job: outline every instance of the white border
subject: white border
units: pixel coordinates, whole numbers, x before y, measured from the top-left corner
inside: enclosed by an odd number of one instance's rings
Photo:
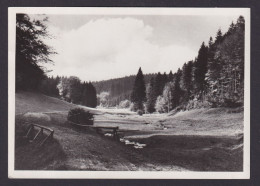
[[[44,178],[83,179],[147,179],[250,179],[250,9],[248,8],[90,8],[92,7],[84,8],[62,8],[28,7],[9,7],[8,10],[8,178]],[[15,100],[15,31],[16,13],[39,14],[49,14],[86,15],[223,15],[243,15],[245,19],[245,93],[244,116],[244,160],[243,164],[244,168],[243,172],[182,172],[160,171],[34,171],[26,171],[14,170],[14,146]]]

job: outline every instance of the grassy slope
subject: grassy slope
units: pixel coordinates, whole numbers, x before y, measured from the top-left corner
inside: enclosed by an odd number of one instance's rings
[[[59,99],[57,98],[47,96],[43,94],[32,92],[27,92],[21,91],[17,93],[16,92],[15,99],[15,109],[16,115],[19,114],[23,114],[27,112],[39,112],[43,113],[62,112],[66,112],[75,107],[81,107],[89,111],[94,114],[105,114],[103,113],[114,114],[115,112],[116,111],[105,109],[95,109],[83,106],[76,105]],[[122,111],[121,114],[128,114],[126,115],[133,114],[130,112],[126,112],[126,113]]]
[[[163,125],[174,132],[178,134],[204,135],[223,136],[235,136],[243,133],[243,115],[242,108],[237,108],[233,109],[229,108],[212,108],[210,109],[200,109],[188,111],[182,111],[161,121]]]
[[[72,170],[152,170],[156,168],[156,166],[143,161],[143,157],[136,152],[134,148],[126,148],[124,145],[109,139],[105,139],[94,131],[90,130],[86,131],[79,130],[73,127],[67,122],[66,118],[68,109],[77,106],[57,99],[40,94],[28,92],[20,92],[16,94],[16,131],[15,168],[19,170],[21,169],[30,170],[60,169],[61,170],[67,169]],[[46,144],[43,148],[35,148],[33,144],[28,143],[21,137],[25,135],[27,126],[26,122],[36,123],[51,128],[55,131],[54,136],[54,141]],[[52,120],[45,120],[45,117],[24,117],[23,112],[33,112],[42,113],[38,115],[43,116],[43,113],[49,116]],[[83,108],[97,114],[101,114],[112,115],[115,111],[102,110],[102,111],[85,107]],[[185,170],[177,166],[165,166],[160,169],[167,170]]]
[[[16,102],[15,100],[16,105],[15,108],[16,114],[19,114],[29,112],[46,112],[63,111],[67,111],[71,108],[76,106],[74,105],[64,101],[59,100],[59,99],[47,96],[46,96],[42,94],[31,92],[19,92],[17,93],[16,94]]]
[[[161,115],[156,114],[140,116],[129,112],[91,109],[84,107],[94,113],[100,114],[95,116],[95,125],[118,126],[122,130],[121,135],[126,138],[148,144],[147,147],[141,150],[126,146],[121,143],[113,141],[98,135],[92,130],[84,131],[73,128],[66,120],[67,111],[75,105],[53,98],[35,93],[21,92],[16,95],[16,113],[20,115],[16,117],[16,169],[37,169],[102,170],[195,170],[203,171],[206,170],[221,171],[226,170],[235,171],[242,170],[242,139],[240,135],[243,131],[243,112],[240,112],[236,109],[203,109],[181,112],[174,115],[169,115],[165,114]],[[25,121],[36,122],[54,129],[55,133],[55,139],[53,143],[46,144],[44,148],[34,148],[31,144],[23,143],[20,136],[24,135],[26,126]],[[45,113],[52,119],[47,121],[42,118],[26,118],[18,113],[37,112]]]

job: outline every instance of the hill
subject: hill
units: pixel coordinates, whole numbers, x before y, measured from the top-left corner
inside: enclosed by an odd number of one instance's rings
[[[48,112],[63,111],[67,111],[71,108],[75,107],[75,105],[62,100],[39,93],[35,92],[30,92],[20,91],[16,93],[15,98],[15,110],[16,114],[20,114],[28,112]]]
[[[15,114],[18,115],[23,115],[26,113],[67,113],[71,108],[80,107],[96,115],[98,114],[113,113],[113,111],[108,110],[96,109],[84,106],[73,104],[66,101],[64,101],[58,98],[48,96],[41,93],[37,92],[20,91],[15,94]]]
[[[110,106],[115,106],[119,104],[120,102],[121,101],[126,99],[130,100],[130,98],[134,83],[136,75],[130,75],[132,76],[121,77],[123,78],[118,78],[107,80],[95,82],[92,82],[95,88],[96,88],[97,94],[99,94],[102,92],[109,92],[110,94]],[[151,78],[156,76],[156,74],[145,74],[144,77],[146,85],[148,82],[149,84],[149,82]]]

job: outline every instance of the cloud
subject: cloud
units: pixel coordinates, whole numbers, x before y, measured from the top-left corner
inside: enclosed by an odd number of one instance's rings
[[[50,31],[57,35],[56,39],[47,42],[57,50],[58,54],[53,59],[56,65],[51,67],[53,70],[52,74],[59,75],[64,75],[68,76],[73,75],[78,76],[81,80],[91,81],[102,80],[111,78],[122,77],[127,75],[136,74],[139,67],[142,67],[144,73],[155,73],[159,71],[163,72],[172,70],[175,71],[185,62],[194,58],[196,53],[187,47],[178,45],[162,46],[152,42],[152,38],[156,37],[153,32],[153,28],[149,25],[145,25],[142,20],[134,18],[101,18],[103,19],[92,20],[80,27],[76,29],[68,31],[64,31],[54,26],[50,27]]]

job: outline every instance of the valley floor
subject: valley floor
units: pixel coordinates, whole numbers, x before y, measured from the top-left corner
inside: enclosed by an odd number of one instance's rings
[[[111,137],[97,134],[92,128],[83,129],[75,128],[66,120],[68,110],[77,106],[52,98],[36,93],[21,92],[16,94],[16,120],[15,169],[22,170],[86,170],[149,171],[159,170],[170,171],[243,171],[243,108],[232,109],[228,108],[200,109],[188,111],[182,111],[175,114],[147,114],[140,116],[132,112],[124,110],[98,109],[84,108],[95,114],[94,126],[118,126],[120,131],[119,135],[122,140],[135,143],[146,144],[143,148],[136,148],[132,145],[126,145],[126,143],[115,140]],[[46,126],[54,130],[54,140],[49,142],[40,148],[35,148],[33,144],[25,141],[22,137],[26,132],[27,122],[37,123],[41,125]]]

